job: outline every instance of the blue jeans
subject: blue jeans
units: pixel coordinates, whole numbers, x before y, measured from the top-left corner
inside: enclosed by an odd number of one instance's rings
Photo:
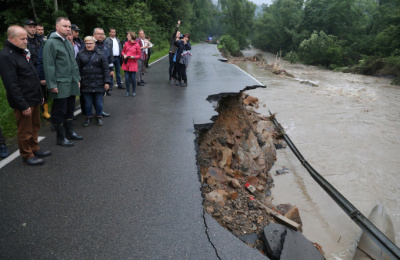
[[[121,76],[121,67],[120,60],[119,56],[114,56],[114,63],[113,61],[115,72],[116,78],[118,87],[122,87]],[[111,77],[111,83],[110,87],[112,88],[114,84],[113,81],[113,77]]]
[[[132,93],[135,93],[136,87],[136,72],[125,71],[125,79],[126,89],[127,93],[130,93],[130,80],[132,80]]]
[[[85,102],[85,110],[87,118],[92,116],[92,105],[94,105],[96,113],[96,117],[102,117],[103,107],[103,93],[99,92],[95,92],[93,93],[83,93],[83,95]]]

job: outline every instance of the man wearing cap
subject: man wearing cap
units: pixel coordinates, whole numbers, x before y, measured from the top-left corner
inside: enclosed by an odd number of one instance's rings
[[[116,36],[116,32],[115,28],[110,28],[109,33],[109,37],[106,38],[104,42],[108,45],[109,49],[112,51],[114,60],[113,64],[114,64],[115,71],[116,75],[117,85],[119,89],[123,89],[121,78],[121,61],[122,45],[120,41]],[[111,83],[110,90],[112,90],[113,86],[113,78],[111,78]]]
[[[38,61],[41,62],[42,57],[40,56],[42,52],[42,47],[44,42],[44,38],[38,34],[37,33],[37,24],[34,20],[30,19],[29,19],[25,21],[24,29],[27,31],[28,35],[28,43],[27,47],[31,54],[31,59],[34,65],[38,70],[39,74],[39,76],[41,79],[42,91],[45,96],[45,101],[42,106],[41,109],[43,113],[43,116],[47,118],[48,119],[50,118],[50,114],[48,112],[47,96],[45,83],[44,78],[40,77],[41,75],[41,71],[39,71],[38,66]]]
[[[39,50],[40,48],[43,44],[43,38],[36,34],[36,29],[37,23],[33,20],[29,19],[25,21],[24,29],[27,31],[28,37],[28,42],[27,47],[29,50],[31,54],[31,60],[33,63],[36,68],[37,66],[37,62]]]
[[[40,105],[43,101],[43,96],[40,85],[40,81],[35,67],[30,57],[30,53],[27,49],[28,37],[26,30],[19,25],[13,25],[8,28],[7,33],[7,39],[5,42],[4,47],[0,53],[0,73],[7,93],[7,97],[10,107],[14,109],[14,114],[17,124],[17,133],[19,150],[24,163],[28,165],[40,165],[44,163],[44,159],[38,158],[51,155],[51,151],[44,151],[39,148],[38,135],[40,127]]]
[[[75,106],[75,97],[80,94],[79,87],[80,76],[78,67],[75,58],[75,53],[72,44],[66,39],[67,35],[71,33],[71,24],[68,18],[59,16],[56,20],[56,32],[51,34],[43,48],[43,64],[47,87],[50,91],[50,95],[53,99],[51,120],[57,132],[57,145],[68,147],[75,145],[67,139],[77,140],[81,140],[84,138],[76,134],[73,129],[73,122]]]
[[[79,37],[79,33],[80,29],[76,24],[72,24],[71,27],[73,39],[74,43],[78,46],[79,50],[83,49],[85,46],[85,44],[83,40]]]

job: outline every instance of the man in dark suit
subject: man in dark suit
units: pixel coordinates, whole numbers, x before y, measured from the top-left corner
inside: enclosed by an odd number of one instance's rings
[[[0,73],[7,93],[7,97],[10,107],[14,109],[14,113],[17,123],[18,146],[24,163],[30,165],[42,165],[45,161],[38,157],[45,157],[51,155],[51,151],[42,151],[39,147],[38,136],[38,132],[40,128],[40,106],[43,102],[43,94],[41,90],[40,83],[36,68],[31,59],[31,54],[27,48],[28,38],[27,30],[19,26],[15,25],[9,27],[7,31],[7,39],[5,42],[4,47],[0,53]]]

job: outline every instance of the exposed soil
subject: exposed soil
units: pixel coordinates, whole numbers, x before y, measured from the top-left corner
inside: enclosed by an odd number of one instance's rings
[[[290,214],[286,216],[301,223],[297,208],[287,204],[274,207],[272,201],[271,187],[273,186],[273,178],[269,172],[276,159],[276,153],[275,146],[282,143],[276,139],[278,135],[271,121],[255,112],[254,108],[258,106],[258,99],[244,93],[223,98],[219,101],[216,109],[219,115],[217,119],[210,130],[205,130],[199,133],[198,142],[198,162],[204,197],[204,210],[212,216],[224,227],[243,240],[243,236],[251,234],[257,234],[258,240],[245,242],[263,252],[264,248],[261,238],[264,227],[270,223],[274,223],[275,219],[267,212],[267,207],[281,214]]]

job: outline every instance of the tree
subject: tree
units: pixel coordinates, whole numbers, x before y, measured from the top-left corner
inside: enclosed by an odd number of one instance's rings
[[[281,51],[286,52],[297,48],[301,41],[309,35],[305,35],[299,30],[303,20],[303,12],[302,8],[303,4],[303,0],[278,0],[269,6],[265,6],[263,15],[256,20],[253,38],[253,43],[256,47],[274,52]]]
[[[225,24],[228,34],[238,41],[240,48],[245,48],[248,44],[247,39],[251,32],[253,28],[256,5],[248,0],[219,0],[219,4],[221,8],[222,12],[221,17],[221,21]]]

